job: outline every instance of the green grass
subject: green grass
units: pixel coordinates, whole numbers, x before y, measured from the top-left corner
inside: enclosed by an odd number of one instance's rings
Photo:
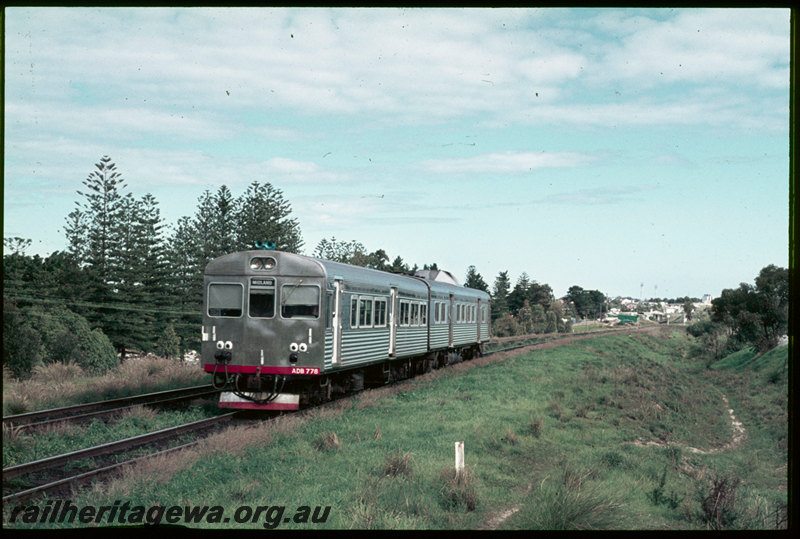
[[[286,506],[286,516],[303,506],[331,508],[326,522],[271,522],[280,528],[333,529],[654,529],[766,528],[780,526],[786,503],[786,377],[770,382],[786,355],[785,347],[755,366],[752,359],[733,362],[739,367],[707,369],[702,361],[686,359],[693,343],[678,329],[668,329],[662,336],[626,335],[593,338],[484,365],[477,360],[441,370],[395,387],[365,392],[349,400],[303,414],[290,415],[249,430],[230,430],[200,453],[173,459],[72,499],[75,504],[104,505],[120,499],[135,505],[220,505],[229,517],[241,506]],[[748,433],[740,445],[726,448],[734,435],[723,394]],[[465,441],[466,474],[457,479],[453,468],[455,441]],[[191,526],[264,529],[264,518],[256,522],[199,523]],[[775,408],[766,425],[759,419],[765,405]],[[715,508],[703,503],[713,495],[727,502]]]

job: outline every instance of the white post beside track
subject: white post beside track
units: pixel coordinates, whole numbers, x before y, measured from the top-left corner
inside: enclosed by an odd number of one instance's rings
[[[463,441],[459,442],[455,442],[455,463],[456,477],[460,477],[463,472],[464,468],[464,442]]]

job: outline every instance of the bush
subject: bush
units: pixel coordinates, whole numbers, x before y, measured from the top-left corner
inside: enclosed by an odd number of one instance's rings
[[[176,333],[172,324],[168,324],[158,341],[156,345],[157,351],[164,357],[168,359],[177,358],[180,354],[179,350],[180,348],[180,338]]]
[[[92,374],[101,374],[119,363],[113,348],[107,337],[98,330],[92,331],[84,318],[63,307],[47,309],[40,307],[25,307],[20,309],[11,304],[4,304],[3,360],[16,376],[27,377],[35,367],[54,362],[73,363]]]
[[[504,337],[518,335],[523,333],[522,329],[518,322],[511,316],[505,316],[507,317],[500,318],[495,321],[492,328],[492,334],[496,337]]]

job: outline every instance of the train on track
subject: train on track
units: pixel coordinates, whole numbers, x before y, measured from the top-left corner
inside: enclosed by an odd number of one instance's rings
[[[461,286],[445,271],[423,271],[412,277],[263,248],[229,254],[212,260],[205,269],[202,338],[202,361],[204,370],[214,375],[215,384],[223,389],[218,406],[226,408],[266,410],[292,410],[330,400],[334,395],[392,382],[479,355],[490,338],[489,294]]]

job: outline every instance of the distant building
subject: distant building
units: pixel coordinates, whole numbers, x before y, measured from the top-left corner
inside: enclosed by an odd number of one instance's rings
[[[712,296],[708,294],[704,294],[701,299],[701,303],[705,305],[710,305],[713,299],[714,299],[713,296]]]

